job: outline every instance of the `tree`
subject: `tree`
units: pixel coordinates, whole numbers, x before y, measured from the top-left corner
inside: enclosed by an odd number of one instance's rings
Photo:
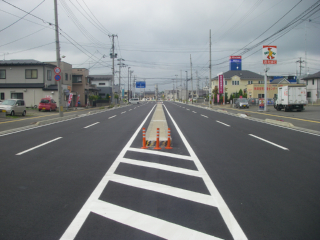
[[[243,92],[241,88],[239,91],[239,96],[243,96]]]

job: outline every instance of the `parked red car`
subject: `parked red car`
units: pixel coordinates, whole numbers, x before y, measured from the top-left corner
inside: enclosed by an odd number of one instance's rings
[[[57,107],[56,103],[53,99],[49,98],[42,98],[38,106],[38,110],[41,111],[41,110],[52,111],[56,111]]]

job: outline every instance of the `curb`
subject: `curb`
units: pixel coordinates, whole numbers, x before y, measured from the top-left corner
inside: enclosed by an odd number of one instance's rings
[[[7,130],[3,131],[0,132],[0,136],[8,134],[31,129],[35,128],[49,124],[63,121],[77,118],[91,115],[107,111],[113,110],[117,108],[120,108],[128,106],[126,105],[123,106],[115,107],[114,108],[97,110],[91,111],[87,113],[77,114],[75,114],[67,116],[51,119],[43,120],[44,121],[39,121],[31,125],[17,128]]]
[[[285,122],[277,120],[271,119],[265,119],[265,122],[279,125],[289,127],[294,127],[294,126],[293,124],[289,122]]]

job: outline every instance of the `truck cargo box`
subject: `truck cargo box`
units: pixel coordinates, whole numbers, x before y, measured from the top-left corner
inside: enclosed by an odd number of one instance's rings
[[[289,105],[300,104],[304,105],[307,104],[307,98],[306,93],[307,95],[306,87],[284,86],[278,88],[278,99],[277,103],[283,105]]]

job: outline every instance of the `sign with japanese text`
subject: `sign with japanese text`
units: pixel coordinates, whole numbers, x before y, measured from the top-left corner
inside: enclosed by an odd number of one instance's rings
[[[224,90],[223,87],[224,89],[224,81],[223,83],[224,79],[224,76],[223,75],[219,75],[218,77],[219,81],[219,93],[222,94]]]
[[[277,64],[277,46],[268,46],[264,45],[263,48],[262,52],[263,58],[263,64]]]
[[[70,105],[72,100],[73,94],[71,92],[69,95],[68,104],[68,108]]]
[[[80,93],[77,97],[76,104],[75,102],[75,107],[78,107],[78,103],[80,99]]]

